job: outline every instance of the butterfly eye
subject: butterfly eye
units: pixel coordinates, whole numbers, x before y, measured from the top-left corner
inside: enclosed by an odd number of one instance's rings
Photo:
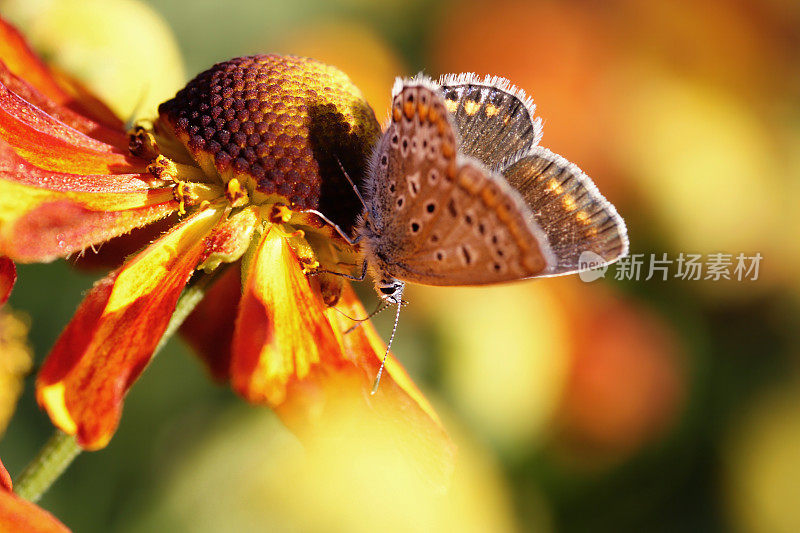
[[[382,287],[379,289],[381,293],[387,296],[391,296],[395,291],[395,286],[393,285],[391,286],[386,286]]]

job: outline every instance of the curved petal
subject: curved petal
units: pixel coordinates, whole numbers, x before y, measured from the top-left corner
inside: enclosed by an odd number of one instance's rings
[[[347,359],[363,372],[364,386],[371,388],[386,350],[386,345],[370,321],[366,321],[359,327],[347,334],[342,334],[342,341],[345,348],[344,352]],[[442,425],[433,407],[414,383],[406,371],[393,355],[386,356],[385,373],[380,384],[376,397],[383,393],[403,395],[407,396],[410,405],[415,404],[418,409],[438,425]],[[337,332],[347,331],[353,324],[351,320],[343,315],[357,317],[366,316],[367,313],[350,285],[345,283],[338,307],[339,311],[328,309],[327,314]]]
[[[4,63],[0,60],[0,82],[24,100],[32,104],[57,120],[78,131],[117,148],[122,153],[126,153],[130,140],[121,123],[113,128],[99,123],[87,117],[57,103],[43,94],[26,81],[12,73]]]
[[[22,262],[47,261],[74,253],[165,217],[178,209],[179,203],[174,199],[172,187],[150,188],[144,180],[144,175],[97,176],[68,174],[43,170],[26,162],[0,141],[0,253]]]
[[[197,265],[207,253],[206,237],[219,220],[222,213],[215,209],[207,209],[191,216],[129,261],[121,268],[96,284],[87,296],[49,354],[37,379],[36,390],[38,403],[46,409],[54,424],[67,433],[76,435],[79,444],[88,449],[102,448],[108,443],[117,426],[125,394],[147,364],[169,321],[179,296]]]
[[[8,299],[16,281],[16,269],[12,260],[4,256],[0,256],[0,306],[2,306]]]
[[[236,322],[232,347],[231,375],[233,388],[251,402],[277,405],[285,400],[287,384],[293,380],[301,380],[307,376],[312,366],[323,363],[335,365],[342,361],[341,347],[324,312],[325,306],[318,294],[312,291],[308,281],[284,234],[275,225],[266,229],[246,268],[244,289]]]
[[[373,442],[380,442],[384,452],[401,458],[407,464],[415,469],[437,490],[444,490],[449,485],[454,466],[456,451],[432,406],[415,385],[400,364],[390,355],[387,359],[385,372],[375,395],[370,392],[386,347],[370,323],[366,322],[350,333],[344,334],[354,323],[341,313],[351,316],[366,316],[365,311],[350,286],[346,283],[337,310],[329,308],[326,312],[343,347],[344,360],[340,364],[314,367],[305,380],[292,382],[287,389],[286,401],[276,407],[275,411],[284,423],[308,445],[331,445],[325,441],[333,435],[381,435]]]
[[[13,494],[12,489],[11,478],[0,461],[0,531],[8,532],[45,533],[69,533],[68,529],[53,516],[36,505]]]
[[[19,31],[0,16],[0,58],[14,74],[26,80],[40,92],[58,104],[65,106],[113,129],[122,129],[123,123],[108,107],[87,91],[64,76],[54,72],[45,65],[39,57],[35,54]]]
[[[0,492],[4,490],[9,492],[13,489],[12,485],[12,481],[10,476],[3,464],[0,460]]]

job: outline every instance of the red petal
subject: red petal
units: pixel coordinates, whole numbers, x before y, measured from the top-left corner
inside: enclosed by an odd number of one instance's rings
[[[12,481],[10,476],[3,464],[0,460],[0,489],[7,490],[5,491],[11,492],[13,487],[12,486]]]
[[[21,262],[46,261],[74,253],[165,217],[178,209],[178,202],[174,199],[171,187],[149,188],[141,175],[97,176],[76,175],[45,171],[24,161],[0,141],[0,253]]]
[[[58,121],[29,102],[24,100],[0,82],[0,137],[13,147],[18,154],[31,163],[43,169],[81,174],[116,174],[140,172],[146,172],[147,162],[124,153],[117,148],[88,136]]]
[[[14,74],[25,80],[47,97],[56,103],[67,107],[78,113],[84,115],[113,129],[122,129],[122,123],[109,108],[81,87],[62,75],[57,75],[47,67],[31,49],[20,32],[6,21],[0,18],[0,58]]]
[[[219,381],[226,381],[230,376],[231,352],[236,316],[241,298],[241,269],[238,263],[230,266],[225,274],[215,282],[202,301],[185,321],[180,331],[188,343],[206,363],[213,377]]]
[[[8,257],[0,256],[0,306],[2,306],[8,299],[16,280],[16,269],[14,263]]]
[[[231,368],[232,384],[236,391],[252,402],[276,405],[284,401],[289,381],[305,379],[312,367],[323,362],[334,365],[342,360],[341,348],[324,313],[325,307],[320,298],[311,288],[294,253],[284,237],[276,227],[270,227],[262,238],[246,271],[246,281],[235,327]]]
[[[0,531],[11,533],[46,533],[50,532],[69,533],[68,529],[50,514],[34,504],[24,500],[13,494],[12,489],[11,478],[0,461]]]
[[[391,354],[387,357],[385,369],[377,393],[371,396],[370,392],[387,347],[369,321],[365,322],[347,334],[342,334],[355,324],[345,316],[362,317],[367,314],[350,286],[345,284],[337,309],[329,308],[326,313],[343,346],[343,360],[332,369],[318,373],[304,383],[295,384],[295,389],[289,391],[286,402],[277,408],[277,412],[288,426],[298,433],[314,430],[327,408],[326,404],[344,401],[344,396],[349,395],[363,404],[365,401],[373,415],[378,413],[378,418],[383,416],[402,417],[414,431],[427,433],[430,438],[441,439],[444,434],[439,418],[432,406],[413,382],[403,367]]]
[[[37,380],[37,400],[48,412],[54,424],[67,433],[76,435],[79,444],[88,450],[105,447],[115,431],[121,412],[124,395],[149,361],[153,351],[167,326],[181,291],[206,252],[205,238],[219,219],[221,213],[210,209],[193,215],[132,259],[120,269],[101,281],[91,290],[49,355]]]

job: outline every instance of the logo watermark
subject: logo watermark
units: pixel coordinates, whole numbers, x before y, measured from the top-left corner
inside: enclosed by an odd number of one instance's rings
[[[646,281],[654,280],[666,281],[670,279],[693,281],[705,280],[714,281],[726,280],[747,281],[754,281],[758,280],[760,265],[763,258],[760,252],[753,255],[725,253],[695,254],[689,253],[681,253],[676,257],[670,258],[667,253],[631,254],[614,264],[613,280]],[[609,265],[603,265],[604,261],[602,257],[590,251],[584,251],[579,257],[579,268],[586,269],[578,275],[583,282],[590,282],[606,276]]]

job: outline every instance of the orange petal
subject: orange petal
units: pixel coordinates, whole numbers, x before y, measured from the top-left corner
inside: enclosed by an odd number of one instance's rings
[[[85,174],[117,174],[139,172],[146,172],[147,161],[121,152],[118,148],[88,136],[62,123],[8,89],[4,84],[0,83],[0,137],[15,149],[17,153],[32,164],[47,170]]]
[[[183,337],[207,365],[213,377],[218,381],[225,381],[230,377],[231,350],[236,316],[241,298],[241,269],[239,263],[230,266],[223,276],[214,283],[201,302],[188,317],[182,326],[180,331]]]
[[[346,401],[345,396],[350,395],[363,408],[365,403],[373,415],[405,418],[409,428],[426,434],[433,439],[441,439],[444,435],[440,420],[432,406],[413,382],[404,369],[391,354],[387,357],[385,370],[376,395],[370,393],[384,354],[387,347],[368,320],[350,332],[343,334],[355,323],[343,314],[353,317],[363,317],[367,314],[351,287],[346,283],[337,309],[328,308],[326,313],[342,347],[342,359],[335,364],[319,370],[305,381],[296,383],[287,395],[286,401],[275,409],[283,421],[294,431],[301,434],[314,429],[331,405]]]
[[[8,257],[0,256],[0,306],[2,306],[8,299],[16,280],[16,269],[14,263]]]
[[[58,104],[62,105],[115,129],[122,129],[122,123],[106,105],[64,76],[54,74],[31,49],[27,42],[17,29],[0,17],[0,58],[14,74],[25,80],[43,94]]]
[[[371,390],[375,378],[386,350],[386,345],[369,320],[359,327],[342,337],[346,356],[363,374],[365,380],[363,385]],[[376,397],[382,394],[396,394],[400,398],[407,396],[409,405],[416,404],[415,408],[422,412],[438,425],[442,424],[432,406],[413,382],[404,368],[390,352],[386,359],[385,370]],[[345,284],[338,306],[339,311],[328,308],[327,313],[336,330],[342,332],[353,326],[353,322],[342,314],[343,313],[351,317],[365,317],[367,313],[350,285]]]
[[[76,435],[79,444],[88,450],[105,447],[115,431],[121,412],[124,395],[147,364],[170,319],[178,298],[195,267],[207,252],[205,238],[222,216],[217,209],[206,209],[188,218],[129,261],[120,269],[99,282],[89,293],[60,337],[45,362],[37,380],[37,401],[46,409],[54,424],[67,433]]]
[[[12,489],[11,478],[0,461],[0,531],[7,532],[46,533],[50,532],[69,533],[68,529],[49,513],[34,504],[23,499],[13,494]]]
[[[171,187],[150,188],[144,180],[148,176],[139,174],[110,176],[68,174],[43,170],[26,162],[0,141],[0,254],[25,262],[51,260],[74,253],[160,219],[177,210],[179,203],[174,199]]]
[[[292,382],[288,388],[285,401],[274,409],[283,422],[309,446],[324,445],[332,436],[346,434],[353,435],[378,434],[383,447],[402,457],[430,483],[440,491],[449,485],[455,461],[455,447],[444,430],[432,406],[415,385],[400,364],[390,355],[387,359],[386,368],[376,394],[370,394],[375,377],[385,350],[385,345],[368,321],[346,335],[342,333],[352,326],[353,322],[338,311],[354,317],[367,316],[350,286],[346,284],[337,310],[329,308],[326,313],[343,345],[344,358],[338,365],[316,366],[305,380]]]
[[[244,274],[246,279],[234,333],[231,372],[233,389],[252,402],[277,405],[284,401],[289,381],[305,379],[313,365],[326,364],[335,365],[342,360],[341,348],[324,312],[325,307],[318,294],[312,291],[298,260],[280,230],[273,226],[267,229],[256,249]]]

